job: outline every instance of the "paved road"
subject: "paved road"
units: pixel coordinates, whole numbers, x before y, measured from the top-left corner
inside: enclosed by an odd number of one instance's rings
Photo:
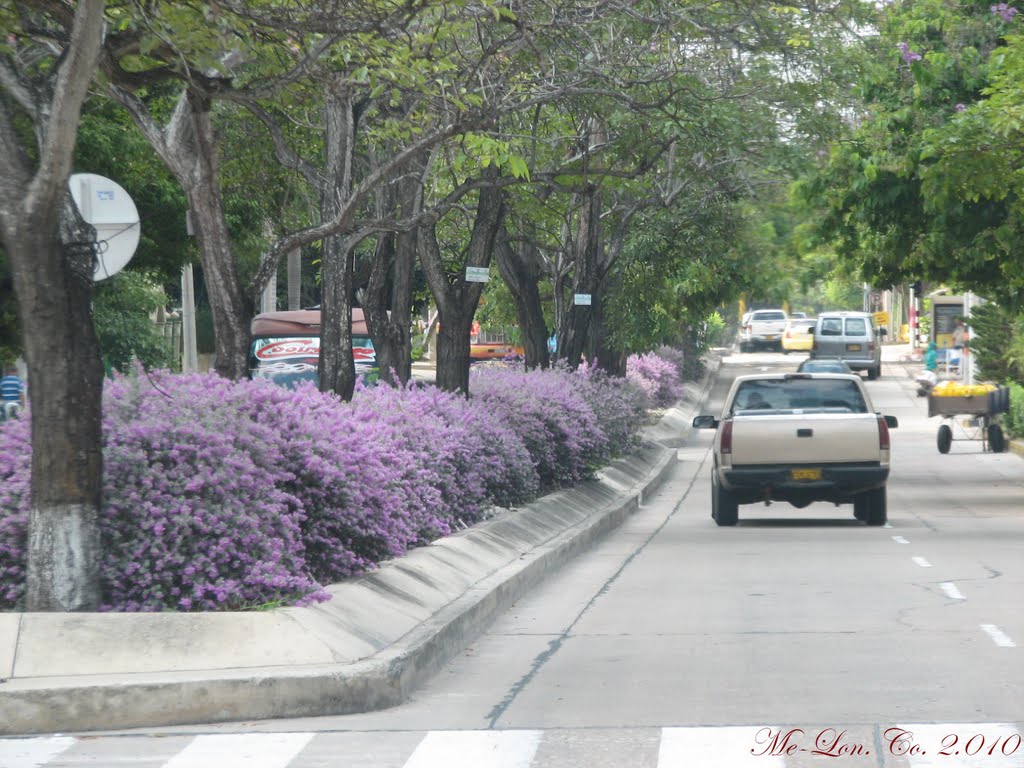
[[[521,602],[403,706],[364,715],[167,729],[117,734],[0,741],[0,766],[142,766],[182,768],[357,766],[371,768],[600,768],[866,766],[1024,767],[1024,558],[1024,461],[1012,454],[982,454],[977,442],[957,442],[947,457],[935,451],[936,419],[929,421],[909,379],[892,367],[868,386],[877,408],[899,417],[889,495],[890,528],[869,528],[853,520],[852,508],[817,504],[800,511],[783,504],[741,507],[738,527],[720,530],[710,521],[709,432],[697,433],[679,453],[680,461],[672,477],[636,516]],[[721,403],[731,376],[749,370],[796,367],[796,357],[766,353],[728,357],[712,396],[712,410]]]

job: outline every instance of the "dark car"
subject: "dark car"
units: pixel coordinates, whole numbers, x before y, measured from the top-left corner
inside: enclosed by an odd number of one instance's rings
[[[850,374],[854,372],[844,361],[837,359],[823,359],[822,358],[805,360],[799,366],[797,371],[801,373],[835,373]]]

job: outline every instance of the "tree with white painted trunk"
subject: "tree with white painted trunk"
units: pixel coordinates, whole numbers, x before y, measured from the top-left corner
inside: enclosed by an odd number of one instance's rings
[[[7,45],[0,54],[0,200],[0,232],[12,269],[28,368],[32,440],[32,469],[26,609],[33,611],[95,610],[100,602],[99,564],[100,558],[99,513],[102,487],[101,412],[103,370],[93,326],[91,304],[96,256],[95,230],[82,220],[69,194],[68,184],[81,108],[96,69],[104,36],[104,0],[81,0],[75,6],[53,5],[68,35],[59,58],[34,42],[31,29],[53,22],[43,11],[23,8],[16,27],[11,15]],[[36,146],[29,146],[18,126],[30,121]]]

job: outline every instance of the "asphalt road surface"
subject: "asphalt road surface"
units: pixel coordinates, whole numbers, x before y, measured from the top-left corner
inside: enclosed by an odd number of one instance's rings
[[[1024,767],[1024,461],[1015,454],[982,453],[980,441],[957,440],[948,456],[936,451],[937,419],[927,419],[925,402],[896,368],[887,368],[882,378],[867,385],[877,409],[901,420],[893,435],[893,470],[889,484],[889,526],[872,529],[854,520],[851,507],[817,503],[800,511],[786,504],[742,506],[736,528],[717,528],[710,518],[709,430],[692,435],[672,476],[634,517],[519,603],[401,707],[362,715],[198,726],[82,736],[55,735],[26,740],[0,740],[0,767],[65,766],[324,768],[666,768],[934,766]],[[708,411],[717,413],[733,375],[756,370],[794,370],[800,357],[768,353],[730,356],[722,367]]]

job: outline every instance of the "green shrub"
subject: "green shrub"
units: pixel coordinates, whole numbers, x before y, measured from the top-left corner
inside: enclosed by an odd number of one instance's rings
[[[1009,411],[1002,420],[1003,427],[1010,437],[1019,438],[1024,436],[1024,386],[1012,381],[1007,384],[1010,390]]]

